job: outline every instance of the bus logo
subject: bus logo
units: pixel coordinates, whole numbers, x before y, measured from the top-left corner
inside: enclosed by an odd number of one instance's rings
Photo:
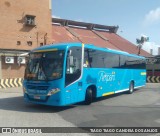
[[[109,73],[103,72],[105,71],[101,71],[98,73],[99,77],[99,82],[106,82],[107,83],[108,82],[115,81],[115,72]]]

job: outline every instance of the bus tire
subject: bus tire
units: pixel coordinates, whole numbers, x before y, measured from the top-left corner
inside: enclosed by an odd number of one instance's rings
[[[129,90],[128,93],[131,94],[134,92],[134,83],[135,82],[131,81],[129,86]]]
[[[86,105],[90,105],[92,103],[93,97],[93,90],[90,88],[89,87],[86,91],[85,103]]]

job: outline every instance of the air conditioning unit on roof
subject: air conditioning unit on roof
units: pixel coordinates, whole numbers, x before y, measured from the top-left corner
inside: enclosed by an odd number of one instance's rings
[[[25,64],[26,62],[25,57],[18,57],[17,59],[17,63],[20,64]]]
[[[5,59],[5,63],[13,64],[14,62],[14,57],[10,57],[6,56]]]

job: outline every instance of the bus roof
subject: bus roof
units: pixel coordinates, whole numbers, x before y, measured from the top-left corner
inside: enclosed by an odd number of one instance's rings
[[[65,49],[70,47],[75,46],[79,47],[82,46],[82,43],[78,42],[79,43],[75,43],[71,42],[72,43],[60,43],[49,45],[42,46],[34,49],[32,50],[31,51],[31,52],[44,51],[50,50],[53,49],[58,49],[56,50],[61,49]],[[123,52],[125,51],[118,50],[107,48],[103,48],[96,46],[92,44],[84,44],[84,45],[86,48],[98,50],[112,53],[124,55],[129,56],[141,58],[145,58],[146,57],[139,56],[135,54],[130,54],[127,52]]]

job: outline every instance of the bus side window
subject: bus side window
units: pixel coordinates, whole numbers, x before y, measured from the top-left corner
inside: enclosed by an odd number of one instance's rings
[[[68,52],[67,57],[66,72],[65,77],[66,75],[65,80],[65,84],[66,86],[77,80],[80,76],[81,74],[81,69],[82,53],[82,48],[80,47],[71,47]]]
[[[92,57],[90,57],[90,49],[86,48],[85,47],[84,56],[84,67],[89,67],[87,68],[92,67],[91,65],[92,61]]]

